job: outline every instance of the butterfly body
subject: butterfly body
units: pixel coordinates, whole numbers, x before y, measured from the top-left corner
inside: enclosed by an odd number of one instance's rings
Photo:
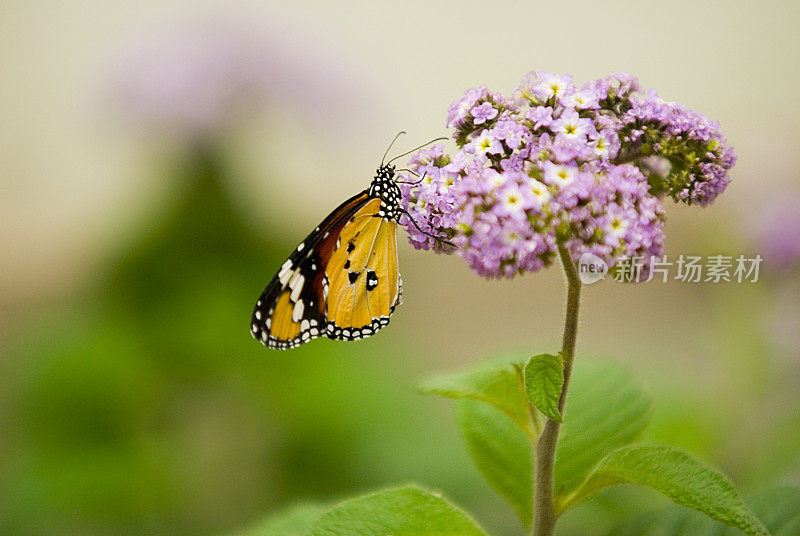
[[[400,190],[394,181],[395,168],[391,165],[381,165],[368,189],[348,199],[337,208],[296,248],[267,286],[257,302],[251,321],[251,335],[271,349],[289,349],[323,335],[336,340],[357,340],[371,336],[387,324],[393,311],[402,301],[402,284],[397,265],[397,223],[402,212]]]

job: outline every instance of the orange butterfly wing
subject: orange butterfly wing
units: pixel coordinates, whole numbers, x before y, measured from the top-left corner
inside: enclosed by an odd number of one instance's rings
[[[400,212],[400,190],[393,181],[394,167],[382,164],[368,189],[342,203],[296,248],[264,290],[256,305],[251,322],[251,334],[269,348],[288,349],[323,335],[336,340],[356,340],[370,336],[389,323],[392,312],[402,301],[402,284],[398,269],[397,248],[397,219]]]
[[[340,237],[340,246],[335,250],[328,263],[326,270],[330,285],[327,303],[327,335],[331,338],[342,340],[356,340],[370,336],[387,324],[394,309],[402,301],[401,284],[398,267],[396,234],[397,222],[379,217],[380,199],[373,199],[354,215],[351,222],[344,228]]]
[[[355,213],[371,199],[365,191],[350,198],[334,210],[292,253],[266,287],[256,304],[251,320],[251,335],[270,348],[279,349],[293,348],[309,340],[325,334],[327,282],[325,267],[336,248],[339,235]]]

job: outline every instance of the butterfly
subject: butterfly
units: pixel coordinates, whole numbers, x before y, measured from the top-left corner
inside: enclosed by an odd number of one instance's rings
[[[396,307],[402,303],[402,282],[398,267],[397,248],[397,227],[400,216],[405,212],[401,205],[401,191],[395,178],[396,168],[391,162],[417,149],[380,164],[368,188],[343,202],[301,242],[270,281],[256,303],[251,321],[251,335],[270,349],[292,349],[321,335],[336,340],[359,340],[375,334],[388,323]]]

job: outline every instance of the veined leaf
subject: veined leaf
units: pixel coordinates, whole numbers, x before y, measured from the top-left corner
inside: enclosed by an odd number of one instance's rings
[[[387,490],[345,501],[323,514],[313,525],[307,535],[312,536],[486,536],[485,531],[462,510],[435,493],[411,486]]]
[[[729,530],[739,536],[743,534],[740,530],[732,528],[711,519],[695,511],[684,508],[673,504],[672,507],[642,514],[635,514],[621,526],[615,528],[605,535],[608,536],[727,536]]]
[[[532,515],[532,453],[529,438],[507,415],[488,405],[472,400],[461,400],[457,407],[457,421],[467,444],[469,452],[476,466],[492,487],[510,503],[526,526],[530,526]]]
[[[560,355],[540,354],[529,359],[524,369],[524,385],[527,398],[531,404],[549,418],[557,422],[562,422],[562,417],[558,409],[558,404],[563,385],[563,364]]]
[[[613,363],[588,361],[576,364],[565,407],[564,420],[557,448],[555,471],[555,489],[562,496],[577,488],[599,461],[612,450],[631,443],[641,436],[650,421],[650,400],[633,380],[629,371],[621,366]]]
[[[607,536],[738,536],[743,534],[740,529],[724,525],[695,511],[674,505],[673,506],[635,516],[607,534]],[[777,486],[745,498],[745,502],[773,536],[797,536],[800,532],[800,487]]]
[[[524,394],[520,376],[508,359],[501,362],[491,362],[471,371],[433,377],[426,380],[418,387],[420,391],[427,394],[433,394],[455,399],[471,399],[487,403],[506,413],[509,417],[527,433],[531,433],[530,418],[527,401]]]
[[[584,483],[570,499],[568,507],[608,486],[625,483],[633,483],[652,488],[680,505],[696,510],[718,521],[741,529],[751,536],[769,536],[767,530],[744,503],[730,482],[722,475],[704,465],[684,452],[674,448],[643,445],[634,445],[615,450],[603,459]]]
[[[312,524],[321,514],[327,510],[327,507],[315,505],[297,505],[271,516],[265,521],[258,525],[239,534],[241,536],[303,536]]]

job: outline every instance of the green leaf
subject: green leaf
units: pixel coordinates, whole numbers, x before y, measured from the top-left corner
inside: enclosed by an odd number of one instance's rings
[[[524,369],[524,382],[525,392],[530,403],[550,419],[562,423],[562,417],[558,409],[558,404],[563,385],[563,364],[560,355],[540,354],[529,359]]]
[[[439,494],[411,486],[387,490],[345,501],[322,515],[313,525],[307,536],[486,536],[485,532],[465,512],[443,498]]]
[[[505,414],[490,406],[473,400],[461,400],[457,407],[457,420],[467,444],[469,452],[476,466],[492,487],[510,503],[526,526],[530,526],[532,515],[532,455],[529,438]]]
[[[555,479],[556,490],[563,495],[578,487],[598,462],[612,450],[631,443],[641,436],[650,421],[650,400],[633,380],[628,369],[613,363],[588,361],[578,363],[574,371],[564,413],[565,422],[562,427],[556,454]]]
[[[240,536],[303,536],[315,520],[329,508],[316,505],[297,505],[271,516],[264,522],[244,532],[240,533]]]
[[[775,533],[775,536],[797,536],[800,532],[800,514],[794,518],[787,523],[779,532]]]
[[[752,497],[747,503],[758,516],[768,530],[777,536],[796,536],[800,533],[800,529],[793,532],[800,524],[800,488],[788,486],[777,486],[768,489]]]
[[[569,501],[573,504],[607,486],[625,483],[633,483],[652,488],[680,505],[696,510],[718,521],[744,530],[747,534],[759,536],[768,535],[767,530],[743,502],[731,483],[722,475],[704,465],[684,452],[674,448],[643,445],[636,445],[617,449],[604,458],[586,481]]]
[[[524,393],[521,379],[518,372],[508,360],[483,365],[479,368],[465,372],[433,377],[426,380],[419,386],[419,390],[424,393],[437,395],[455,399],[472,399],[487,403],[506,413],[510,418],[526,432],[530,433],[530,419],[527,402]]]
[[[607,536],[739,536],[743,533],[738,528],[728,527],[697,512],[675,505],[657,511],[635,516],[609,532]],[[746,498],[745,502],[757,516],[770,533],[776,536],[797,536],[800,532],[800,489],[786,486],[777,486]]]
[[[742,532],[737,529],[733,529],[691,510],[676,505],[654,512],[634,515],[622,525],[608,532],[606,536],[722,536],[727,534],[726,528],[740,536]]]

